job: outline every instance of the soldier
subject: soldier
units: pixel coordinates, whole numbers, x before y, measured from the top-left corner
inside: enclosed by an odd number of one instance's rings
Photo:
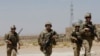
[[[82,30],[81,34],[82,32],[83,44],[83,45],[85,49],[85,55],[83,56],[91,56],[91,55],[90,51],[91,53],[92,43],[94,39],[94,37],[97,37],[96,32],[96,28],[94,24],[92,23],[91,18],[91,13],[87,13],[85,16],[85,20],[86,20],[84,24],[83,25]]]
[[[50,22],[47,22],[45,25],[45,27],[46,29],[42,31],[39,37],[38,42],[40,46],[40,50],[46,55],[44,56],[51,56],[52,52],[52,45],[56,45],[55,37],[56,38],[57,37],[56,32],[51,29],[52,25]]]
[[[20,50],[19,37],[15,30],[16,30],[16,28],[14,24],[11,28],[11,31],[7,34],[5,36],[5,40],[7,44],[7,56],[13,56],[11,55],[16,56],[17,50],[17,44],[19,44],[18,47]]]
[[[75,24],[75,28],[73,32],[71,34],[72,38],[71,36],[72,45],[73,43],[74,56],[80,56],[80,52],[82,44],[82,40],[80,32],[80,26],[77,22],[77,24]]]

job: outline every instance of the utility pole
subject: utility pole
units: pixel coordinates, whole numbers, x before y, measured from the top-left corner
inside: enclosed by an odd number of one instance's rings
[[[70,11],[70,26],[72,26],[73,20],[74,19],[74,15],[73,10],[74,12],[73,5],[74,7],[73,3],[73,0],[71,0]]]

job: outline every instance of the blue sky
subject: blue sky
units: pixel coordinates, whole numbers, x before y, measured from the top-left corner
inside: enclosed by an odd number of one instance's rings
[[[23,33],[22,31],[21,35],[30,35],[39,34],[44,28],[44,24],[48,21],[52,22],[53,26],[53,29],[57,31],[59,33],[65,33],[65,28],[69,26],[70,20],[70,6],[71,0],[0,0],[0,36],[2,36],[10,30],[10,26],[14,24],[17,28],[17,33],[22,27],[23,29]],[[95,23],[99,23],[100,19],[99,20],[100,16],[99,18],[100,10],[99,12],[100,8],[100,1],[98,0],[73,0],[74,8],[74,18],[73,22],[79,21],[77,20],[80,19],[84,20],[84,16],[86,12],[91,12],[92,14],[92,21]]]

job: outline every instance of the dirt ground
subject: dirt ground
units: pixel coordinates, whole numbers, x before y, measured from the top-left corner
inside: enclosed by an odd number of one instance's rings
[[[44,56],[42,52],[39,50],[39,46],[22,46],[20,50],[18,52],[18,56]],[[51,56],[73,56],[73,51],[72,47],[65,47],[67,46],[60,48],[62,47],[59,47],[53,48],[53,52]],[[100,42],[95,44],[94,43],[92,50],[91,54],[92,52],[92,56],[100,56]],[[0,56],[6,56],[6,46],[0,46]],[[83,54],[84,52],[83,53],[84,49],[83,47],[83,51],[82,49],[81,54]],[[81,56],[82,56],[83,55],[81,55]]]

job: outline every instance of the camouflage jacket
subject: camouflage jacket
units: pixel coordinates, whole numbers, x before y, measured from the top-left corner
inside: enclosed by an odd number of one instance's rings
[[[78,31],[74,30],[71,34],[72,38],[71,36],[71,41],[74,42],[76,42],[81,43],[82,41],[82,39],[80,31]],[[74,38],[78,39],[76,40],[72,39]]]
[[[83,25],[83,30],[85,28],[89,28],[91,32],[91,33],[95,33],[96,28],[94,24],[92,22],[86,23],[86,21]]]
[[[39,36],[38,41],[39,45],[52,44],[53,44],[52,41],[53,41],[52,37],[57,34],[56,33],[56,32],[52,30],[49,32],[46,30],[45,30],[41,32]]]
[[[15,46],[16,48],[18,41],[19,43],[19,37],[17,33],[16,32],[14,33],[10,32],[7,34],[5,34],[5,40],[7,40],[11,41],[12,44],[6,44],[9,46]]]
[[[86,37],[87,36],[93,37],[92,38],[93,40],[96,35],[97,37],[96,29],[95,25],[91,22],[87,23],[86,21],[85,23],[83,23],[82,27],[81,27],[83,31],[82,34],[82,36]],[[89,32],[87,32],[83,29],[88,28],[89,28]]]

